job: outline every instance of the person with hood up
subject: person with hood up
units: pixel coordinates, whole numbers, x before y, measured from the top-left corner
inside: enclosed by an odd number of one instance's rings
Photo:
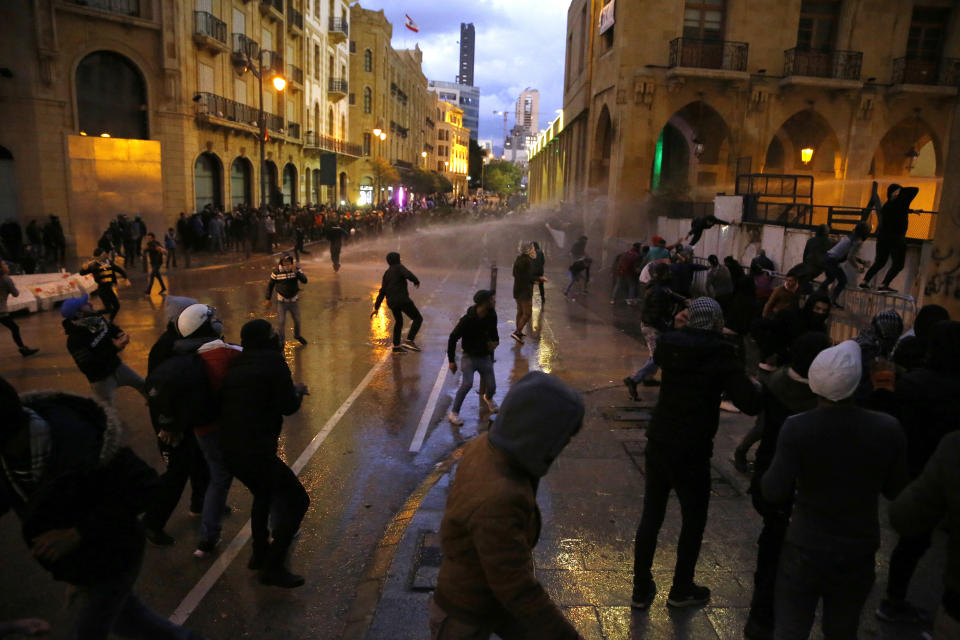
[[[906,252],[906,235],[909,223],[910,205],[919,192],[918,187],[904,187],[894,183],[887,187],[887,201],[879,211],[876,251],[873,265],[865,274],[860,287],[866,289],[872,288],[871,282],[889,260],[891,264],[877,291],[888,293],[897,292],[889,285],[904,267]]]
[[[906,373],[886,393],[892,395],[893,414],[903,424],[908,446],[908,474],[911,479],[919,478],[934,456],[934,452],[942,441],[960,428],[957,418],[960,413],[960,322],[941,321],[928,331],[928,354],[922,366]],[[905,527],[891,555],[885,596],[876,610],[877,617],[884,621],[896,623],[921,623],[924,617],[920,611],[907,600],[908,588],[914,571],[931,544],[935,524],[924,518],[925,527],[917,525]],[[954,608],[959,604],[959,591],[953,597]],[[949,606],[950,599],[945,597],[944,603]]]
[[[276,300],[278,319],[277,329],[281,342],[285,344],[285,326],[287,313],[292,316],[294,324],[294,337],[303,345],[307,344],[306,339],[302,337],[299,304],[300,283],[307,284],[307,278],[298,265],[295,265],[293,257],[288,254],[284,253],[275,269],[271,272],[266,293],[265,306],[269,306],[273,292],[276,291]]]
[[[496,389],[495,375],[493,365],[493,353],[499,343],[495,305],[495,292],[487,290],[479,290],[474,297],[474,303],[460,319],[448,339],[448,354],[449,368],[452,374],[457,374],[457,365],[455,359],[457,342],[461,341],[463,352],[462,363],[462,381],[456,395],[448,417],[451,424],[459,427],[464,421],[458,416],[464,400],[472,386],[475,372],[479,372],[481,380],[482,399],[491,415],[499,410],[493,399]]]
[[[199,640],[199,636],[175,624],[147,607],[133,592],[144,556],[144,537],[139,518],[158,480],[155,472],[122,443],[122,422],[110,408],[88,398],[61,392],[32,392],[21,395],[5,380],[0,377],[0,516],[12,509],[20,519],[23,538],[38,563],[58,581],[70,584],[71,626],[67,638],[106,638],[112,632],[125,637],[190,640]]]
[[[825,638],[856,638],[861,612],[874,583],[875,554],[880,542],[878,499],[881,494],[892,500],[906,484],[906,441],[899,423],[892,416],[862,409],[852,401],[861,379],[861,359],[859,345],[849,340],[823,351],[815,358],[808,371],[809,388],[818,396],[818,408],[787,418],[780,432],[775,455],[761,482],[763,500],[775,504],[795,502],[780,558],[775,590],[775,637],[779,640],[808,638],[819,602],[823,601],[822,631]]]
[[[723,396],[746,414],[755,415],[760,409],[761,394],[759,386],[748,378],[734,348],[721,334],[724,324],[723,312],[715,300],[703,296],[690,303],[686,327],[660,336],[653,358],[663,371],[660,393],[647,433],[644,506],[635,541],[633,608],[647,609],[655,598],[656,588],[651,569],[671,490],[675,490],[681,506],[682,522],[673,581],[667,602],[670,607],[698,606],[709,601],[711,589],[694,583],[694,573],[706,524],[711,486],[711,461],[714,438],[718,429],[720,404]]]
[[[0,324],[6,326],[10,331],[13,339],[22,357],[27,357],[36,354],[40,350],[30,348],[26,346],[21,337],[19,327],[8,311],[7,302],[9,296],[18,297],[19,292],[9,274],[9,266],[0,258]]]
[[[324,234],[330,245],[330,258],[335,272],[339,271],[341,266],[340,257],[344,238],[350,234],[338,224],[333,224],[325,228]]]
[[[431,640],[487,640],[493,633],[510,640],[578,640],[580,636],[534,575],[533,549],[539,537],[541,522],[536,496],[539,481],[582,425],[585,407],[579,394],[553,375],[532,371],[519,380],[507,395],[492,429],[467,443],[450,487],[440,531],[442,562],[430,608]]]
[[[420,348],[415,342],[416,336],[422,324],[423,317],[409,295],[407,281],[412,282],[415,288],[420,288],[420,280],[401,263],[400,253],[395,252],[389,252],[386,257],[388,267],[383,276],[380,290],[374,304],[372,318],[377,314],[384,299],[394,318],[393,337],[393,352],[413,351],[420,352]],[[404,314],[412,320],[406,339],[401,343]]]
[[[641,331],[649,353],[649,357],[642,367],[632,375],[623,379],[624,383],[632,400],[639,401],[637,388],[641,383],[645,386],[658,386],[659,383],[655,377],[659,368],[654,360],[654,354],[660,335],[672,329],[677,307],[686,301],[671,289],[671,274],[668,263],[662,262],[651,265],[652,284],[646,293],[641,313]]]
[[[108,405],[113,406],[117,388],[126,386],[134,389],[145,397],[144,379],[120,360],[119,353],[131,342],[128,335],[93,309],[85,293],[79,297],[67,299],[61,306],[62,323],[67,339],[67,349],[77,365],[87,378],[95,395]]]
[[[844,261],[852,263],[859,269],[863,269],[867,263],[858,257],[858,253],[864,241],[869,235],[869,226],[863,222],[858,222],[852,231],[827,251],[824,261],[824,270],[827,276],[819,289],[822,293],[827,293],[830,285],[836,280],[836,284],[830,296],[833,306],[843,310],[843,306],[839,302],[839,297],[847,285],[847,276],[843,266]]]
[[[94,259],[79,270],[79,275],[92,275],[97,286],[97,294],[104,307],[103,311],[112,323],[120,310],[120,304],[116,294],[115,287],[118,281],[117,276],[128,279],[126,271],[114,263],[108,252],[99,246],[93,253]]]
[[[253,493],[251,524],[253,552],[247,568],[259,571],[261,584],[293,589],[304,584],[304,578],[293,573],[286,567],[288,552],[310,503],[309,497],[296,475],[277,455],[283,419],[299,410],[304,396],[309,393],[305,384],[293,384],[291,373],[284,358],[279,337],[267,321],[259,319],[246,323],[241,330],[242,353],[232,359],[221,388],[220,444],[228,470]],[[272,528],[267,527],[272,515]]]
[[[775,614],[774,605],[775,589],[778,561],[789,521],[792,503],[771,503],[763,499],[761,488],[762,480],[774,456],[778,437],[784,421],[790,416],[817,408],[817,396],[810,390],[807,377],[810,366],[819,353],[831,346],[831,340],[824,333],[810,333],[800,336],[791,346],[792,360],[790,365],[778,369],[763,379],[763,406],[758,420],[762,420],[762,429],[750,490],[754,507],[763,520],[763,527],[757,542],[758,547],[753,596],[744,635],[749,640],[768,640],[773,638]]]
[[[903,331],[903,319],[895,310],[889,309],[875,315],[869,327],[860,331],[855,340],[861,350],[862,374],[862,381],[856,395],[857,401],[865,401],[871,394],[870,374],[876,362],[889,361],[894,348]]]
[[[912,329],[901,336],[895,346],[891,355],[893,362],[907,371],[916,369],[924,365],[929,351],[929,337],[934,327],[941,322],[950,320],[949,312],[940,305],[931,304],[924,306],[917,312]]]

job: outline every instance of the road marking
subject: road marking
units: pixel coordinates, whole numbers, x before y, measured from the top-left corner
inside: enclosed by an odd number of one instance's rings
[[[423,444],[426,434],[428,428],[434,413],[448,370],[448,365],[445,358],[442,363],[426,406],[422,415],[416,432],[413,440],[410,446],[409,451],[413,453],[418,453]]]
[[[185,597],[170,617],[171,622],[182,626],[196,609],[202,600],[217,582],[251,537],[251,524],[249,519],[207,571]],[[391,353],[388,348],[368,372],[358,385],[338,409],[328,420],[322,429],[317,433],[303,452],[290,468],[297,474],[304,468],[339,421],[351,407],[387,360]]]

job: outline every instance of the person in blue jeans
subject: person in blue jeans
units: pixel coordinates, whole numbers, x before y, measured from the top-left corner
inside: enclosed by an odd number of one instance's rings
[[[138,516],[143,512],[158,482],[156,472],[120,442],[122,428],[118,416],[93,399],[66,393],[43,391],[19,395],[14,387],[0,377],[0,509],[0,515],[12,509],[20,518],[22,535],[34,558],[57,580],[71,585],[69,627],[57,636],[75,640],[105,640],[112,632],[123,637],[180,640],[199,640],[199,636],[153,611],[134,594],[134,586],[142,565],[145,537]]]
[[[819,602],[823,602],[822,626],[824,638],[856,639],[861,613],[875,580],[875,555],[880,543],[878,499],[881,494],[890,499],[895,498],[907,481],[906,437],[899,422],[892,416],[859,408],[852,399],[861,381],[861,348],[852,340],[820,352],[808,369],[809,389],[818,396],[818,408],[788,418],[780,431],[773,460],[761,482],[763,499],[777,505],[793,500],[794,507],[779,560],[775,591],[775,640],[806,640],[810,634]]]
[[[496,387],[493,363],[493,353],[499,342],[497,327],[497,316],[495,310],[495,292],[487,290],[480,290],[473,296],[474,303],[460,319],[448,338],[448,352],[449,368],[452,374],[457,373],[456,354],[456,345],[459,340],[463,348],[462,369],[462,380],[448,418],[452,425],[459,426],[464,423],[459,415],[464,399],[472,387],[475,372],[479,372],[481,380],[481,397],[491,415],[499,410],[493,399]]]

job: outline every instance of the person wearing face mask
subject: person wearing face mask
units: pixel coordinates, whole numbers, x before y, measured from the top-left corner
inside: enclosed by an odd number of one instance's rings
[[[297,412],[308,390],[305,384],[295,384],[283,355],[279,337],[266,320],[258,319],[246,323],[241,330],[242,353],[234,358],[228,368],[221,388],[220,445],[228,470],[253,493],[251,528],[253,551],[247,568],[260,572],[259,580],[262,584],[290,588],[304,585],[304,578],[293,573],[286,567],[287,554],[310,503],[309,497],[295,474],[277,455],[283,417]],[[272,516],[273,527],[268,529],[268,519]]]
[[[536,500],[537,484],[582,425],[585,407],[579,394],[559,379],[543,372],[531,372],[519,380],[505,397],[499,415],[488,433],[481,434],[466,445],[450,488],[440,531],[442,562],[430,608],[430,636],[432,640],[487,640],[493,633],[512,640],[580,640],[580,636],[534,575],[533,550],[540,535],[541,519]]]
[[[64,301],[61,307],[61,314],[64,319],[62,325],[67,337],[67,349],[77,365],[87,378],[95,395],[105,403],[113,407],[117,388],[126,386],[134,389],[145,397],[144,379],[120,360],[119,353],[131,342],[128,335],[93,309],[88,296],[84,295]]]
[[[828,296],[816,293],[808,297],[801,311],[800,317],[801,321],[799,327],[800,333],[805,332],[810,332],[827,333],[829,329],[826,324],[830,316],[831,308],[831,304]]]

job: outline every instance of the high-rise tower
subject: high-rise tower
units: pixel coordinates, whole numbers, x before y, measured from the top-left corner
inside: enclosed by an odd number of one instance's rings
[[[474,67],[475,45],[475,31],[473,23],[461,23],[460,46],[460,60],[459,73],[457,77],[457,83],[463,85],[474,86]]]

